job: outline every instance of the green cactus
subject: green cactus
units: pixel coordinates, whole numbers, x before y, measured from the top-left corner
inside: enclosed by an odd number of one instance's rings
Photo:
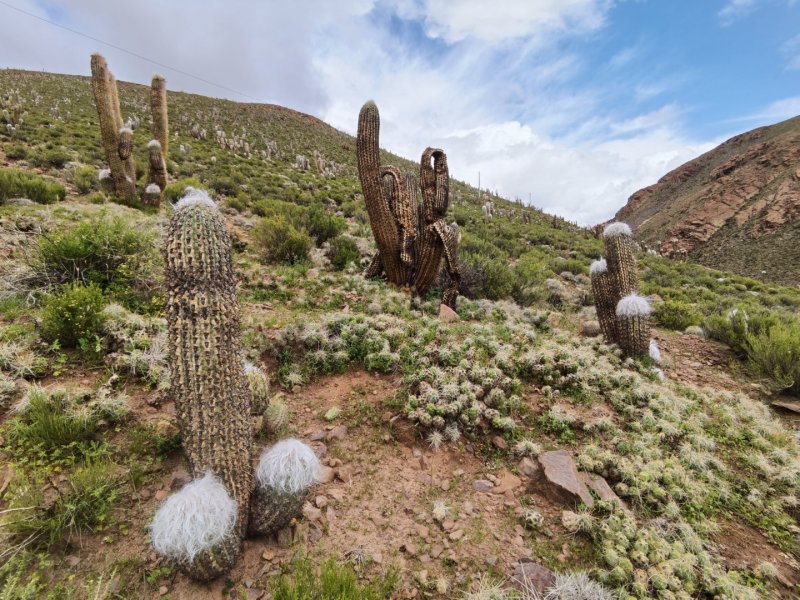
[[[166,280],[168,287],[167,313],[171,364],[171,382],[183,444],[194,478],[210,473],[218,478],[237,505],[235,549],[227,538],[221,547],[208,548],[197,558],[180,565],[190,576],[205,580],[215,578],[228,570],[235,559],[247,524],[252,486],[250,459],[252,428],[250,421],[250,400],[241,351],[239,313],[231,256],[231,243],[223,218],[206,193],[190,188],[187,196],[177,203],[167,231],[165,250]]]

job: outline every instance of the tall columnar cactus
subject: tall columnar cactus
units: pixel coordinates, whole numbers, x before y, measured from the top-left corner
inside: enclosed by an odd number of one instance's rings
[[[152,137],[159,142],[164,159],[168,154],[168,143],[169,145],[166,82],[163,76],[159,75],[154,75],[151,82],[151,91],[150,96],[152,120]]]
[[[157,139],[153,139],[148,144],[148,188],[153,185],[159,187],[159,193],[156,202],[151,202],[145,201],[146,204],[152,204],[159,206],[161,202],[161,194],[167,186],[167,173],[164,155],[161,144]]]
[[[424,294],[439,275],[443,254],[451,283],[443,295],[443,303],[455,308],[460,280],[457,258],[458,231],[444,222],[449,203],[449,172],[445,153],[441,149],[427,148],[423,153],[420,165],[420,183],[423,198],[421,208],[417,202],[417,183],[412,173],[403,174],[397,168],[389,166],[380,167],[379,144],[379,113],[374,103],[369,102],[364,105],[359,116],[357,146],[359,173],[378,252],[365,272],[366,277],[374,277],[383,273],[390,282],[396,285],[412,287],[415,294]]]
[[[116,81],[108,68],[105,58],[98,54],[93,54],[91,58],[92,88],[100,124],[103,148],[111,173],[116,194],[126,203],[130,203],[135,200],[136,190],[135,182],[136,178],[134,164],[129,152],[124,156],[127,143],[122,143],[120,131],[124,130],[118,96]]]
[[[626,223],[616,222],[607,226],[603,232],[608,270],[614,281],[614,288],[619,298],[632,293],[638,288],[638,272],[634,252],[634,242],[631,229]]]
[[[239,312],[231,256],[231,242],[222,217],[213,202],[205,192],[189,188],[187,196],[177,203],[167,231],[165,250],[166,280],[168,287],[167,312],[171,366],[171,385],[174,392],[178,425],[194,479],[209,476],[220,484],[236,506],[235,518],[226,534],[190,544],[197,552],[172,557],[193,579],[210,580],[228,571],[237,557],[248,519],[252,482],[250,455],[252,436],[249,395],[240,344]],[[226,503],[221,501],[202,507],[203,519],[208,520],[228,515],[219,507]],[[184,511],[173,518],[186,520],[188,532],[197,515]],[[154,541],[160,538],[154,528]]]
[[[632,293],[623,297],[616,306],[618,344],[626,356],[648,356],[650,348],[650,318],[651,308],[649,303],[644,297]]]
[[[408,286],[410,269],[404,265],[400,259],[400,238],[399,227],[382,182],[379,142],[380,118],[377,106],[372,102],[367,102],[362,108],[359,115],[356,148],[359,175],[372,230],[387,279],[394,285]]]
[[[256,469],[256,482],[253,494],[249,525],[249,532],[253,535],[270,535],[288,525],[291,519],[299,515],[310,488],[316,482],[321,465],[312,448],[293,438],[279,442],[262,454]]]
[[[609,273],[606,260],[601,258],[591,264],[590,269],[591,284],[599,323],[603,336],[609,341],[617,341],[616,316],[616,305],[618,300],[614,291],[611,277]]]

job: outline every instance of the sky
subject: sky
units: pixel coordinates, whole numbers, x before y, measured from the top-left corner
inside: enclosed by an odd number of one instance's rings
[[[0,66],[89,75],[89,54],[103,52],[118,79],[146,83],[156,71],[167,77],[168,88],[236,100],[272,102],[312,114],[353,135],[360,106],[370,98],[379,105],[382,121],[381,146],[415,161],[427,145],[446,150],[452,177],[484,187],[586,225],[608,220],[632,193],[735,134],[800,115],[800,0],[225,0],[63,0],[0,0]],[[32,14],[95,39],[90,39],[35,18]]]

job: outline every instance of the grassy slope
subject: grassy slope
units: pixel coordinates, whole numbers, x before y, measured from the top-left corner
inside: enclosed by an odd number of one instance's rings
[[[584,274],[589,261],[600,253],[602,245],[585,231],[531,210],[532,224],[521,223],[519,206],[495,198],[498,207],[517,212],[484,221],[473,189],[455,181],[452,216],[465,230],[462,259],[495,279],[481,291],[512,297],[534,308],[525,310],[507,302],[461,301],[459,326],[444,328],[435,320],[435,299],[423,305],[424,314],[411,312],[403,295],[352,273],[333,272],[318,258],[316,266],[266,267],[259,263],[249,234],[257,219],[251,211],[262,197],[299,203],[330,202],[349,218],[349,232],[369,247],[369,235],[355,172],[353,139],[312,118],[280,107],[242,105],[184,94],[170,94],[172,177],[197,177],[226,196],[222,204],[240,248],[235,258],[242,285],[244,337],[248,358],[271,365],[273,383],[303,407],[302,386],[318,378],[355,368],[392,374],[398,393],[382,398],[374,411],[413,412],[407,402],[429,383],[493,380],[498,369],[503,393],[502,414],[514,420],[514,428],[503,435],[512,443],[528,438],[547,448],[574,448],[583,468],[604,474],[633,508],[633,517],[596,512],[580,521],[583,534],[564,565],[554,559],[568,534],[553,515],[554,540],[537,534],[525,538],[535,556],[560,569],[592,568],[596,577],[639,597],[650,597],[663,587],[745,597],[744,586],[764,595],[785,590],[768,577],[758,578],[754,564],[731,574],[710,542],[714,523],[745,523],[768,536],[772,547],[800,557],[792,529],[798,517],[786,499],[798,492],[798,445],[759,403],[741,394],[659,382],[648,365],[621,361],[607,346],[575,336],[587,288],[563,279],[573,299],[558,298],[543,282],[563,271]],[[171,579],[169,567],[147,560],[145,525],[157,502],[138,500],[138,491],[162,481],[181,462],[166,409],[157,413],[167,424],[148,420],[145,399],[156,400],[166,359],[152,350],[162,330],[158,287],[144,291],[148,301],[132,301],[125,290],[107,290],[109,300],[126,303],[144,315],[117,310],[107,323],[102,342],[118,346],[105,364],[91,353],[59,349],[43,341],[37,322],[41,309],[26,309],[23,296],[3,301],[3,402],[19,401],[22,391],[4,384],[15,377],[88,390],[60,408],[68,422],[73,413],[126,394],[133,414],[109,416],[107,408],[87,439],[56,455],[20,443],[19,420],[5,415],[6,459],[21,472],[10,488],[21,502],[20,482],[30,476],[38,487],[61,471],[74,477],[94,461],[116,466],[120,493],[112,497],[100,488],[91,511],[104,519],[86,523],[89,546],[104,540],[94,560],[109,551],[100,568],[84,560],[77,583],[67,580],[69,546],[60,541],[39,555],[23,552],[0,575],[9,597],[24,597],[20,589],[50,590],[56,599],[116,568],[130,597],[152,594]],[[79,195],[71,180],[76,168],[46,166],[55,153],[66,153],[71,160],[98,168],[103,162],[87,79],[2,71],[0,88],[18,90],[29,115],[14,137],[0,131],[0,148],[18,168],[41,172],[67,183],[69,199],[53,206],[1,206],[5,257],[18,262],[36,237],[15,232],[27,220],[52,233],[101,214],[118,216],[139,230],[152,228],[156,247],[164,217],[99,202],[96,189]],[[644,290],[708,316],[734,307],[797,314],[799,291],[649,256],[643,262]],[[270,162],[220,149],[213,138],[217,128],[246,139],[255,151],[264,148],[265,138],[277,142],[278,156]],[[510,451],[497,451],[478,430],[463,432],[474,439],[490,473],[514,467],[517,461]],[[293,168],[296,155],[312,156],[314,149],[343,166],[341,175],[329,179]],[[146,88],[124,84],[120,91],[125,115],[147,122]],[[517,498],[525,506],[549,506],[535,489]],[[619,560],[644,545],[652,548],[652,557]],[[543,311],[557,311],[555,331],[542,322]],[[455,578],[445,560],[426,567]],[[141,161],[148,136],[136,135],[136,155]],[[194,124],[208,131],[208,139],[196,140],[189,134]],[[161,269],[156,255],[147,276],[157,283]],[[413,560],[404,575],[407,581],[423,564]],[[464,452],[464,440],[448,446],[455,457]],[[348,414],[348,424],[357,429],[364,415]],[[141,556],[127,556],[124,549],[141,545]],[[386,160],[410,168],[414,165],[387,154]],[[238,572],[233,586],[255,574]],[[669,538],[673,550],[658,547],[663,537]],[[121,329],[131,341],[118,344]],[[113,514],[104,502],[117,503]]]

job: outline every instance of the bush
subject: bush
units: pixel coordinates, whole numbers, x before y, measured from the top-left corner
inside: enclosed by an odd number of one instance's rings
[[[81,194],[86,194],[94,188],[97,181],[97,172],[92,166],[78,166],[74,169],[73,176],[73,180],[75,185]]]
[[[315,239],[317,246],[320,246],[330,239],[334,238],[344,231],[346,227],[346,221],[344,218],[329,214],[326,208],[320,204],[313,204],[308,212],[307,223],[306,227],[310,235]]]
[[[298,231],[284,216],[276,216],[268,218],[263,218],[253,230],[254,241],[262,259],[267,263],[295,263],[306,259],[312,244],[312,240],[304,230]]]
[[[702,315],[690,305],[681,301],[671,300],[666,300],[663,304],[659,305],[654,312],[654,319],[656,324],[662,327],[678,331],[683,331],[688,327],[702,324]]]
[[[43,272],[49,281],[60,283],[77,282],[98,284],[104,290],[114,284],[123,285],[142,276],[150,262],[156,258],[152,234],[138,229],[122,218],[97,217],[84,222],[72,229],[39,238],[35,258],[37,271]]]
[[[181,179],[171,184],[167,185],[163,192],[163,201],[169,204],[173,204],[185,195],[187,187],[202,187],[202,184],[199,179],[193,177]]]
[[[0,201],[18,197],[24,197],[41,204],[49,204],[65,199],[66,191],[64,187],[56,182],[14,169],[0,169]]]
[[[50,167],[60,169],[64,167],[71,159],[71,155],[63,149],[59,148],[47,149],[42,153],[31,156],[30,160],[33,165],[42,168]]]
[[[474,254],[460,259],[461,277],[460,293],[469,298],[486,298],[494,300],[505,298],[511,295],[515,281],[514,274],[508,266],[507,261],[499,258],[488,258],[482,255]]]
[[[350,262],[358,263],[360,259],[360,255],[356,241],[352,237],[348,236],[340,235],[331,240],[330,245],[330,249],[328,255],[333,267],[337,270],[343,270]]]
[[[57,341],[64,347],[81,347],[86,348],[101,336],[104,320],[103,310],[106,303],[101,290],[95,283],[85,286],[76,283],[65,285],[57,294],[46,297],[42,315],[42,331],[46,338],[52,341]]]
[[[785,390],[795,395],[800,395],[800,321],[796,320],[790,323],[774,325],[767,330],[763,330],[758,333],[748,333],[746,337],[748,359],[751,366],[756,372],[769,378],[773,383],[776,390],[781,391]]]
[[[25,146],[20,144],[14,144],[16,145],[9,146],[6,151],[6,155],[9,159],[16,160],[21,160],[27,157],[28,152]]]
[[[738,309],[733,309],[724,314],[715,314],[705,319],[703,325],[709,337],[727,345],[737,354],[741,357],[745,357],[748,353],[748,344],[747,339],[748,335],[756,337],[779,323],[777,316],[771,313],[757,312],[750,314],[744,310]]]
[[[275,199],[265,199],[257,201],[253,205],[253,212],[259,216],[270,218],[273,217],[283,217],[292,225],[296,228],[304,227],[307,221],[308,208],[293,203]]]

